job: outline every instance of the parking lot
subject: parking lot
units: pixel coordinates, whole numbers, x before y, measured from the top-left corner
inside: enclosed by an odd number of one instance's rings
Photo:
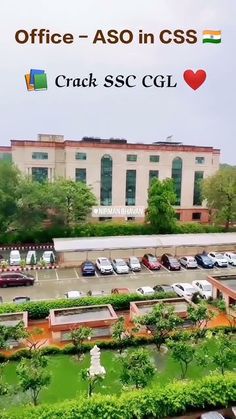
[[[225,268],[204,269],[200,267],[193,270],[188,270],[182,267],[180,271],[173,272],[162,266],[159,271],[152,271],[143,265],[141,272],[131,272],[128,274],[117,275],[115,272],[111,275],[101,275],[97,270],[95,276],[91,277],[83,277],[79,267],[73,268],[49,270],[29,271],[34,275],[36,279],[34,286],[30,287],[11,287],[0,290],[0,294],[4,302],[11,301],[16,296],[27,296],[34,300],[56,298],[62,298],[67,291],[78,290],[86,293],[89,291],[103,291],[108,295],[114,287],[128,287],[132,293],[139,287],[144,286],[154,286],[160,284],[166,284],[170,285],[176,282],[191,282],[194,280],[207,279],[208,275],[236,274],[236,267],[229,266]]]

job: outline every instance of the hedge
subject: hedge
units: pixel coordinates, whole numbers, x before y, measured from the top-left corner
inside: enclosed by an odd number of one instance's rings
[[[157,418],[162,419],[172,416],[180,415],[190,411],[203,410],[211,410],[216,408],[229,406],[235,403],[236,397],[236,373],[228,373],[223,376],[218,374],[208,376],[199,380],[191,381],[177,381],[164,386],[156,386],[152,388],[141,390],[126,391],[119,396],[100,395],[98,394],[88,399],[81,395],[78,399],[50,405],[42,405],[35,408],[31,407],[22,407],[15,412],[3,412],[0,418],[5,419],[86,419],[148,419]]]
[[[76,307],[105,304],[111,304],[115,310],[128,310],[130,306],[130,302],[135,301],[140,301],[153,299],[176,298],[176,294],[170,292],[170,293],[161,292],[155,294],[151,296],[143,296],[135,294],[117,295],[111,295],[99,297],[85,297],[78,299],[63,299],[43,301],[33,301],[26,303],[22,303],[19,309],[19,305],[11,303],[4,303],[0,305],[0,314],[7,313],[22,311],[27,311],[30,319],[45,319],[49,314],[50,309]]]

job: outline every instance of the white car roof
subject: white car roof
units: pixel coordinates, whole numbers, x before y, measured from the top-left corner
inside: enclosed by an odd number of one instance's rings
[[[80,291],[69,291],[67,292],[68,298],[76,298],[81,296],[81,295]]]
[[[192,284],[188,283],[176,283],[172,285],[180,285],[185,288],[193,288]]]
[[[101,260],[106,261],[109,259],[105,257],[100,257],[97,259],[103,261]]]
[[[154,291],[152,287],[146,286],[142,287],[139,287],[145,292],[153,292]]]
[[[205,280],[196,280],[192,282],[195,283],[197,282],[203,285],[211,285],[211,283],[209,281]]]

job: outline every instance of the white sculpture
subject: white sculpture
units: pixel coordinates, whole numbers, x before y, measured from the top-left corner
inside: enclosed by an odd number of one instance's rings
[[[98,376],[102,376],[105,375],[106,372],[104,367],[102,365],[101,367],[100,358],[101,354],[100,352],[100,348],[96,345],[90,350],[91,360],[91,364],[89,369],[89,373],[90,377]]]

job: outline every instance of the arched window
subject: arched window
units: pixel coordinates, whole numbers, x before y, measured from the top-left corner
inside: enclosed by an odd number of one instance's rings
[[[171,175],[174,182],[176,197],[176,201],[175,205],[179,206],[180,204],[181,206],[181,196],[182,178],[182,159],[179,157],[177,157],[173,159],[172,164],[172,175]]]
[[[101,159],[101,176],[100,197],[100,203],[105,206],[112,205],[112,165],[113,165],[111,156],[109,155],[104,155]]]

